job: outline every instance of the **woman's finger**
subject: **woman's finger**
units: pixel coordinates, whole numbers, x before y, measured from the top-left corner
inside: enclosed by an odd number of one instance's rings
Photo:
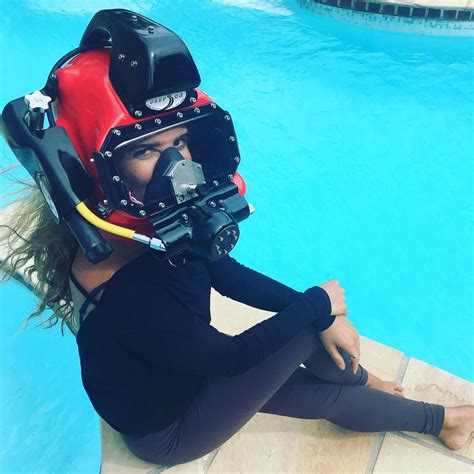
[[[326,348],[327,351],[330,355],[336,364],[341,370],[345,370],[345,364],[344,360],[340,354],[337,349],[337,345],[332,344]]]
[[[359,356],[359,358],[361,354],[360,341],[360,336],[361,335],[357,334],[357,347]]]
[[[352,370],[354,374],[357,372],[358,365],[360,360],[360,351],[357,345],[357,343],[355,343],[349,353],[351,357],[351,362]],[[351,356],[356,356],[355,358]]]
[[[357,372],[360,359],[359,355],[357,358],[353,359],[352,360],[352,368],[354,375]]]

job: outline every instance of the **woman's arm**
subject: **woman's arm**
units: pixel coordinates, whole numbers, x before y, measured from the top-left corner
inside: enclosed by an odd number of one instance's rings
[[[244,372],[258,363],[282,346],[304,328],[311,325],[317,330],[324,330],[334,322],[335,317],[330,315],[331,308],[328,294],[321,287],[311,287],[294,300],[288,307],[269,318],[234,336],[222,333],[184,306],[167,289],[156,289],[156,285],[148,287],[146,284],[134,290],[127,316],[118,336],[121,345],[137,358],[150,365],[165,370],[171,370],[200,375],[234,375]]]
[[[256,308],[269,311],[281,311],[294,301],[302,293],[291,288],[263,274],[249,268],[241,264],[228,255],[213,262],[206,262],[211,281],[212,287],[221,294],[232,299]]]

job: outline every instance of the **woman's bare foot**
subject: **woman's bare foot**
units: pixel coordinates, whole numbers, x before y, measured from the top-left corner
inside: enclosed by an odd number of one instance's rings
[[[368,372],[368,378],[366,386],[379,390],[387,392],[400,397],[405,398],[403,393],[405,389],[400,383],[396,382],[386,381],[382,380],[374,375]]]
[[[445,418],[439,437],[447,447],[453,450],[461,449],[467,442],[471,434],[474,430],[474,405],[463,405],[456,407],[445,407]]]

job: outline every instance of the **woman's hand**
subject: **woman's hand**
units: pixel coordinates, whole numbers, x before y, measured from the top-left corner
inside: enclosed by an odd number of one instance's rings
[[[331,315],[342,315],[347,316],[347,309],[345,301],[345,290],[340,285],[338,280],[332,280],[319,285],[318,286],[324,289],[328,293],[331,303],[332,310]]]
[[[352,369],[354,374],[356,373],[360,359],[360,337],[352,322],[342,315],[337,315],[333,323],[326,330],[318,332],[321,342],[336,364],[341,370],[345,370],[345,363],[343,358],[338,351],[338,347],[344,349],[350,355],[357,355],[357,357],[352,359]]]

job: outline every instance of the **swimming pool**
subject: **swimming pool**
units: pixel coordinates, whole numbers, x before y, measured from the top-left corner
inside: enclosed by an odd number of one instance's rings
[[[78,44],[84,29],[96,9],[120,7],[135,9],[178,32],[190,49],[201,73],[203,89],[233,115],[242,157],[240,171],[248,186],[247,198],[255,207],[255,213],[241,225],[242,236],[232,255],[245,264],[300,290],[336,278],[346,290],[349,315],[360,333],[474,382],[472,291],[472,183],[473,75],[472,38],[428,37],[365,29],[305,11],[294,1],[225,0],[217,1],[192,0],[159,2],[131,1],[60,2],[55,0],[2,2],[4,27],[0,33],[2,71],[0,87],[1,104],[40,87],[55,60]],[[2,472],[98,472],[100,447],[97,418],[82,388],[75,343],[71,335],[61,338],[58,327],[43,332],[32,325],[23,333],[16,332],[34,304],[33,296],[13,282],[0,286],[2,325]],[[12,157],[2,144],[2,164]]]

